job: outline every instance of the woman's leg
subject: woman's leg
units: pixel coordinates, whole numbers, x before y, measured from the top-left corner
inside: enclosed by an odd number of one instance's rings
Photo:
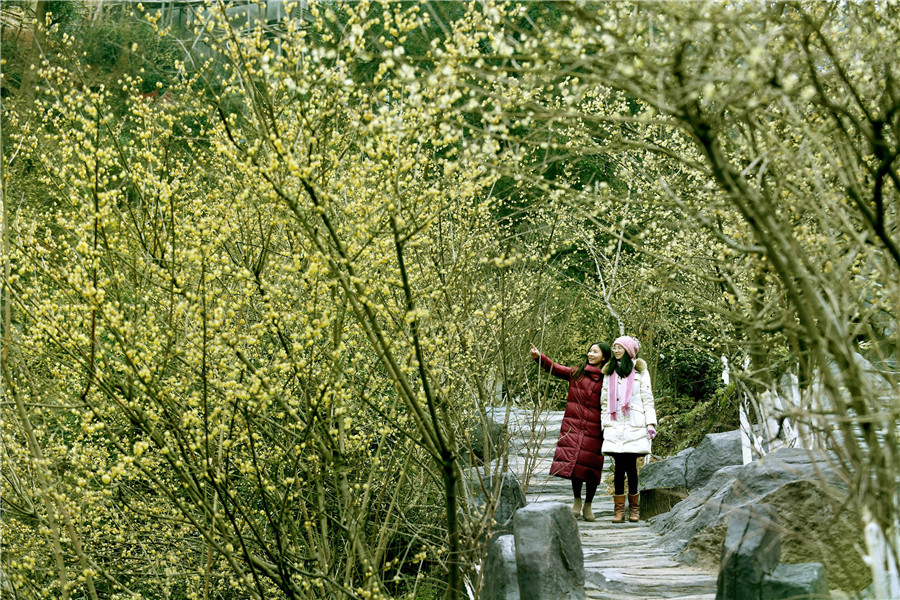
[[[636,464],[639,455],[635,454],[624,454],[625,459],[623,467],[628,480],[628,493],[633,495],[638,493],[638,474]]]
[[[591,504],[597,488],[597,482],[586,481],[586,493],[584,502],[581,506],[580,493],[582,485],[582,480],[578,480],[578,494],[573,510],[577,513],[576,508],[580,508],[584,520],[591,522],[595,520],[592,510]],[[575,486],[573,479],[573,490]]]
[[[572,485],[573,495],[575,499],[580,499],[582,489],[583,481],[579,479],[573,477],[571,481]]]
[[[581,514],[583,506],[582,505],[581,494],[583,481],[574,477],[572,479],[572,488],[574,497],[574,501],[572,509],[574,514],[577,516]]]
[[[638,454],[628,454],[624,466],[628,480],[629,496],[628,494],[629,514],[629,522],[639,522],[639,510],[638,477],[636,463],[638,458]]]
[[[596,491],[598,487],[598,482],[587,482],[585,492],[585,503],[591,503],[595,495]]]
[[[627,454],[616,453],[612,455],[614,460],[614,495],[624,495],[625,466]]]
[[[612,455],[614,460],[614,514],[612,522],[617,523],[623,522],[625,517],[625,501],[624,488],[625,468],[627,459],[625,454],[616,453]]]
[[[621,495],[625,493],[625,481],[626,475],[628,480],[628,494],[634,494],[638,493],[638,477],[636,463],[639,455],[631,453],[613,454],[615,460],[614,473],[614,494]]]

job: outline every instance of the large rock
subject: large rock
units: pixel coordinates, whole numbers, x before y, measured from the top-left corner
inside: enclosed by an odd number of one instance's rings
[[[684,487],[678,488],[667,488],[645,489],[640,491],[640,514],[643,519],[647,520],[657,515],[663,514],[669,511],[682,501],[688,497],[689,491]]]
[[[510,534],[493,537],[489,543],[483,570],[483,583],[480,600],[520,600],[517,576],[517,569],[515,543],[514,536]]]
[[[678,560],[711,569],[718,567],[728,517],[734,510],[742,510],[759,503],[773,504],[778,512],[778,523],[782,531],[781,548],[783,561],[790,563],[819,562],[827,568],[829,583],[833,588],[854,592],[863,588],[870,582],[870,571],[863,562],[858,549],[865,546],[859,525],[859,518],[847,500],[847,490],[833,466],[834,457],[827,453],[788,448],[782,448],[746,465],[727,467],[716,472],[703,487],[695,491],[671,510],[650,520],[651,527],[661,535],[660,544],[679,553]]]
[[[496,422],[485,415],[482,419],[471,427],[469,441],[471,448],[471,456],[474,464],[483,464],[504,455],[507,450],[507,433],[502,424]]]
[[[760,504],[741,511],[735,511],[730,515],[726,535],[722,545],[720,570],[718,575],[716,600],[761,600],[760,591],[764,578],[775,569],[780,560],[780,535],[777,527],[777,512],[772,505]]]
[[[801,600],[830,597],[824,565],[817,563],[795,564],[779,563],[781,530],[775,508],[768,504],[759,504],[744,510],[736,510],[729,515],[727,531],[722,547],[722,558],[717,583],[717,600]]]
[[[681,560],[690,564],[699,563],[713,570],[718,564],[718,555],[724,535],[723,510],[723,498],[728,492],[742,467],[733,466],[718,470],[705,486],[693,492],[670,511],[649,519],[651,529],[663,535],[659,543],[675,552],[682,551]],[[711,528],[722,523],[722,530],[711,543],[711,547],[688,548],[689,545]],[[699,550],[700,556],[692,556]]]
[[[512,518],[516,510],[526,505],[526,498],[517,479],[514,474],[507,472],[506,474],[481,477],[474,473],[468,483],[470,493],[469,498],[471,510],[479,516],[493,510],[492,517],[494,524],[491,530],[496,534],[512,532],[513,524]]]
[[[644,465],[640,472],[639,482],[641,489],[670,489],[687,487],[686,476],[688,459],[696,449],[688,448],[670,458],[660,461],[652,462]]]
[[[697,448],[689,448],[680,452],[674,457],[645,465],[640,471],[641,503],[642,515],[648,519],[671,510],[678,503],[685,499],[691,491],[703,487],[714,473],[725,467],[743,464],[743,460],[739,430],[721,433],[708,434]]]
[[[806,600],[831,598],[824,566],[818,563],[806,563],[804,564],[780,564],[776,566],[773,572],[763,578],[759,596],[761,600]]]
[[[583,600],[585,596],[585,582],[584,559],[576,520],[569,505],[555,502],[530,504],[516,511],[513,517],[519,594],[522,600]]]
[[[639,481],[641,490],[640,495],[641,514],[644,519],[648,519],[652,517],[669,511],[679,502],[685,499],[689,493],[685,478],[688,457],[694,452],[695,448],[687,448],[671,458],[646,464],[641,468]]]
[[[703,486],[709,479],[711,475],[723,467],[743,464],[743,454],[741,446],[741,434],[739,430],[720,433],[707,434],[694,452],[690,453],[686,459],[685,484],[688,489],[693,490]]]

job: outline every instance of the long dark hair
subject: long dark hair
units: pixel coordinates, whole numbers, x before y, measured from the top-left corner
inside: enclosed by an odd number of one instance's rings
[[[603,342],[598,342],[590,345],[588,349],[589,351],[592,346],[596,345],[600,348],[603,359],[598,368],[602,368],[610,359],[612,355],[611,347],[607,344]],[[584,370],[589,364],[586,359],[584,364],[579,366],[572,374],[572,380],[577,381],[584,377]]]
[[[617,376],[624,378],[629,376],[636,366],[626,350],[620,360],[616,359],[614,355],[610,360],[609,368],[607,369],[610,374],[614,371],[619,375]]]

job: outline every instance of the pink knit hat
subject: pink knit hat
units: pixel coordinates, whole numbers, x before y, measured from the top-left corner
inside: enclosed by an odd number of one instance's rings
[[[630,357],[632,359],[634,359],[640,347],[640,342],[636,338],[629,336],[622,336],[615,339],[613,345],[619,344],[623,347]]]

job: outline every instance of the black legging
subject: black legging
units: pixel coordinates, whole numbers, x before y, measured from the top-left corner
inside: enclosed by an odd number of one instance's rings
[[[637,460],[640,455],[632,453],[615,453],[611,454],[614,460],[614,494],[619,495],[624,495],[624,480],[627,474],[629,493],[633,495],[638,493],[638,477],[636,464]]]
[[[573,493],[575,498],[581,498],[582,483],[586,483],[585,496],[585,503],[591,503],[594,497],[599,482],[585,482],[579,479],[573,478],[572,481],[572,485]]]

